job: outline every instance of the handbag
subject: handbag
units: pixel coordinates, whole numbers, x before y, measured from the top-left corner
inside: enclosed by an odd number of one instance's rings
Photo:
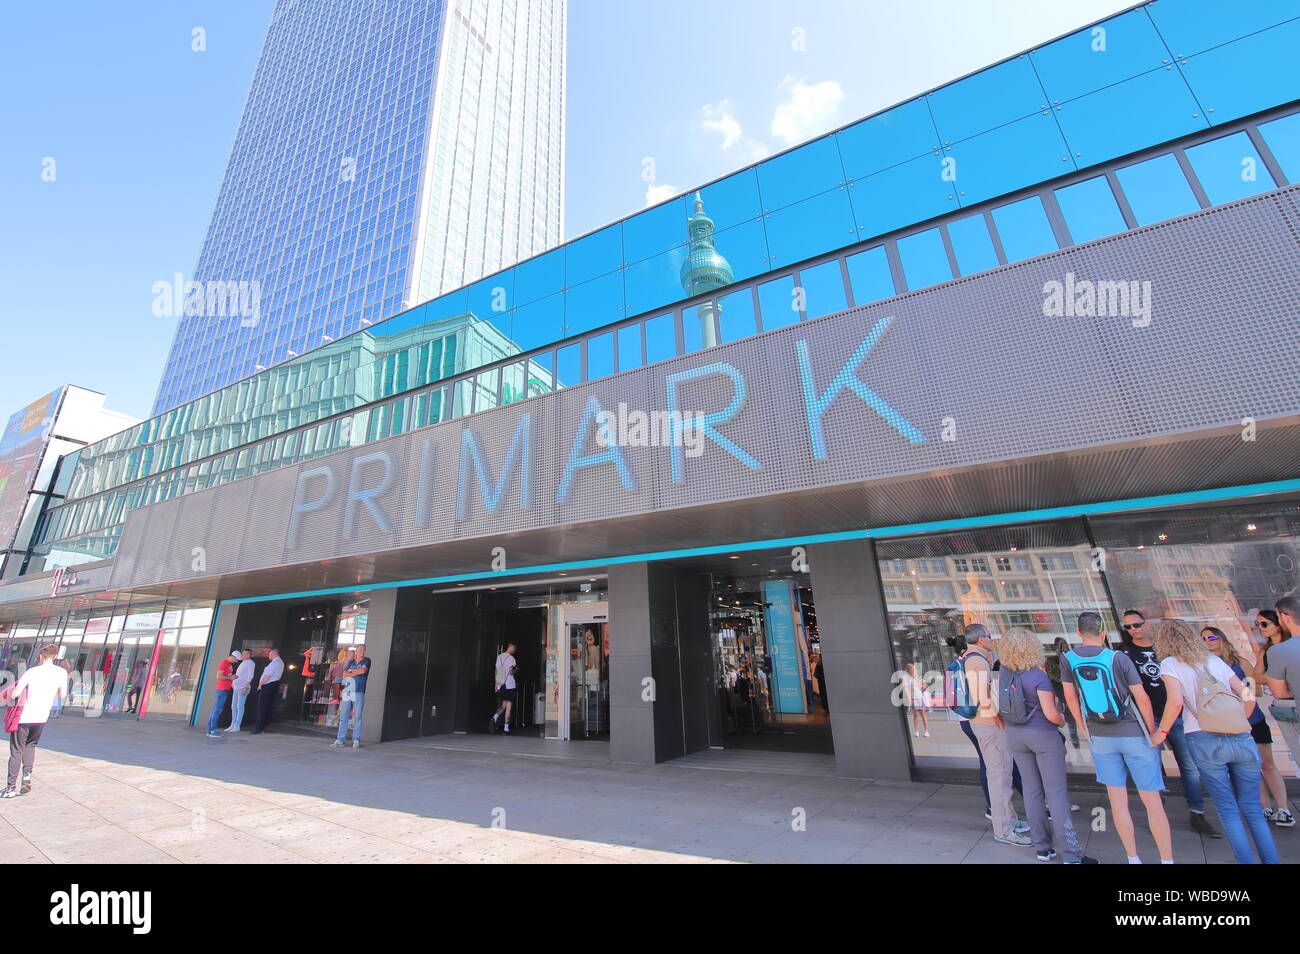
[[[5,731],[11,733],[16,732],[20,729],[22,713],[28,696],[28,691],[25,687],[22,696],[17,700],[10,703],[6,712],[5,721]]]

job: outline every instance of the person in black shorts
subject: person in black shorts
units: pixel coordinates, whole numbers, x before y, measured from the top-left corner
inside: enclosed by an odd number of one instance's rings
[[[513,642],[508,644],[505,650],[496,658],[494,666],[494,687],[499,699],[499,705],[491,720],[490,730],[501,724],[503,733],[509,734],[512,710],[517,697],[517,686],[515,677],[516,661],[514,654],[517,648]]]

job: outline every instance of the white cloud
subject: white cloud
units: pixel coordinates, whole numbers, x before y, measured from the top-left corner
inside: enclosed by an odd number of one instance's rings
[[[784,99],[776,107],[771,124],[771,133],[788,145],[794,145],[831,128],[844,97],[844,91],[838,82],[829,79],[815,84],[808,84],[801,78],[787,76],[780,85],[779,92],[784,93]]]
[[[649,183],[645,195],[645,207],[649,207],[670,199],[676,195],[681,191],[674,186],[669,184],[663,184]]]
[[[719,133],[722,137],[722,150],[728,150],[743,139],[743,128],[734,115],[734,108],[730,100],[725,100],[702,107],[700,125],[703,129]]]

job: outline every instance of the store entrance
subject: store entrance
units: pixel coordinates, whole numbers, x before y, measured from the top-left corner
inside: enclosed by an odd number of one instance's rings
[[[609,738],[609,667],[610,633],[607,602],[564,604],[550,607],[546,664],[545,735],[549,738],[572,740]]]

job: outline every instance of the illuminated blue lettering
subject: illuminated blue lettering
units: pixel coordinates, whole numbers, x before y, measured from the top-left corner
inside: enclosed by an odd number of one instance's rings
[[[842,391],[849,389],[912,444],[926,441],[922,432],[908,421],[856,376],[856,370],[892,322],[892,317],[886,315],[878,321],[834,378],[828,388],[821,395],[816,394],[807,342],[803,338],[796,342],[796,354],[814,460],[824,460],[827,456],[822,418],[829,407]]]
[[[616,441],[610,441],[607,451],[586,455],[581,454],[591,422],[604,411],[596,395],[590,395],[584,407],[583,414],[572,444],[565,472],[556,496],[556,503],[565,503],[574,476],[578,469],[611,463],[615,465],[624,490],[636,491],[635,480],[625,458]]]
[[[733,396],[731,402],[721,411],[694,417],[702,434],[721,447],[751,470],[762,469],[759,461],[716,429],[713,425],[726,422],[736,415],[743,406],[746,398],[746,382],[741,372],[732,365],[720,362],[665,376],[667,408],[669,413],[671,477],[673,484],[683,481],[684,459],[682,434],[683,422],[679,402],[678,385],[683,382],[718,374],[728,376],[733,382]]]
[[[312,512],[321,509],[332,496],[335,488],[335,479],[332,469],[326,465],[301,472],[298,475],[287,533],[287,547],[291,549],[296,547],[301,514]],[[303,499],[304,490],[309,481],[317,477],[325,477],[325,489],[315,501],[307,501]]]
[[[517,459],[520,467],[519,509],[528,509],[530,501],[531,467],[531,412],[521,416],[494,486],[489,494],[488,485],[489,480],[482,449],[476,434],[469,427],[461,431],[461,449],[458,472],[456,500],[456,518],[461,521],[468,516],[468,465],[472,463],[487,514],[494,513],[501,501],[506,483]]]
[[[383,450],[355,458],[352,463],[348,489],[345,501],[345,507],[341,535],[341,539],[351,539],[354,530],[353,523],[357,503],[361,503],[370,515],[376,526],[382,532],[389,532],[392,527],[391,522],[374,498],[385,492],[391,484],[393,467],[393,460],[390,454]],[[362,491],[358,487],[362,472],[367,465],[377,461],[383,465],[383,475],[377,485]]]

